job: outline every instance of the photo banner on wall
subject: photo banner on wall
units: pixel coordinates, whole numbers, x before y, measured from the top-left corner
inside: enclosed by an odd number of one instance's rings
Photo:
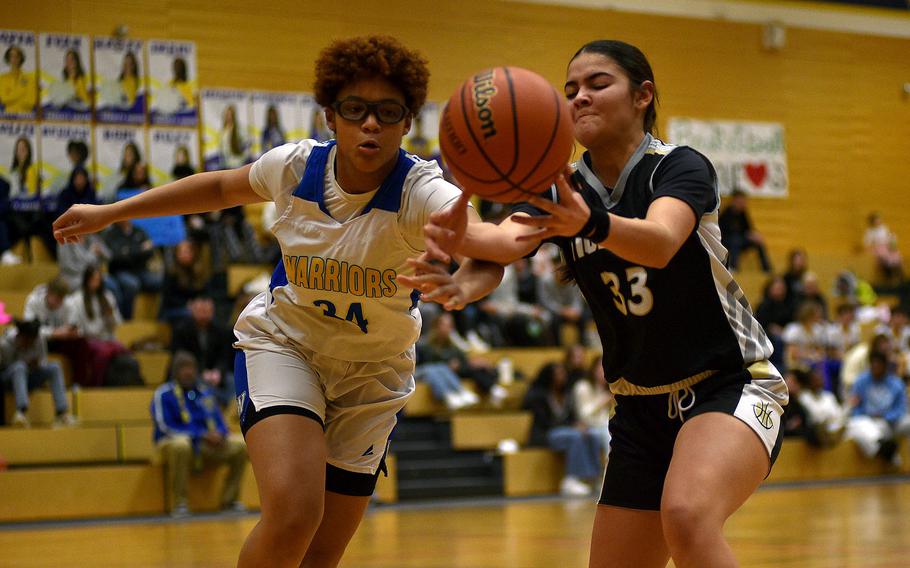
[[[252,121],[252,143],[253,155],[257,157],[271,149],[288,142],[295,142],[307,137],[308,131],[304,129],[304,100],[308,95],[297,93],[253,92],[251,97]]]
[[[204,169],[207,171],[236,168],[252,161],[252,150],[249,115],[250,111],[250,92],[226,89],[203,89],[200,94],[203,124],[202,140]]]
[[[93,42],[94,50],[94,79],[95,111],[96,121],[103,123],[132,124],[144,124],[146,98],[143,49],[143,41],[100,37],[96,37]]]
[[[161,128],[150,128],[149,133],[149,154],[150,174],[152,185],[157,186],[185,177],[199,171],[199,149],[198,134],[195,129]]]
[[[92,86],[90,62],[89,37],[84,35],[51,34],[43,33],[39,35],[41,67],[39,84],[42,116],[45,120],[60,121],[78,121],[85,122],[91,120],[91,103],[90,90]]]
[[[37,63],[36,38],[33,32],[10,30],[0,30],[0,51],[4,55],[0,60],[0,119],[8,118],[19,119],[32,119],[36,117],[37,98],[38,94],[36,78]]]
[[[88,150],[87,163],[91,163],[91,129],[88,125],[43,123],[40,127],[41,152],[40,171],[42,182],[42,198],[55,197],[68,185],[71,172],[76,165],[69,155],[69,149],[71,145],[84,144]]]
[[[714,121],[683,118],[671,118],[668,123],[669,141],[674,144],[691,146],[708,157],[716,168],[721,195],[728,195],[736,188],[756,197],[786,197],[788,193],[788,172],[783,125],[779,123],[732,121]]]
[[[98,126],[95,130],[95,138],[96,190],[99,200],[106,202],[115,201],[118,189],[127,187],[127,175],[137,164],[145,162],[147,158],[145,140],[145,129],[141,127],[123,126]]]
[[[0,176],[9,186],[9,195],[12,201],[33,201],[37,205],[39,186],[39,172],[36,133],[36,124],[29,122],[0,121]]]
[[[196,104],[198,87],[195,43],[186,41],[149,40],[148,45],[149,63],[149,111],[150,125],[194,126],[198,125],[198,109]]]
[[[420,113],[413,118],[410,131],[403,139],[402,147],[408,152],[426,160],[433,160],[440,161],[440,155],[438,134],[439,122],[439,105],[428,101],[422,108]]]

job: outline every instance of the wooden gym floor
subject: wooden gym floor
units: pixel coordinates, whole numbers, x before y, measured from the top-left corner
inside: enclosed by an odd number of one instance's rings
[[[549,498],[526,500],[495,500],[483,502],[373,507],[350,546],[342,568],[585,568],[589,534],[595,506],[590,499],[567,500]],[[910,566],[910,478],[877,481],[762,488],[729,522],[725,532],[744,568],[894,568]],[[234,566],[239,547],[256,521],[255,514],[228,517],[208,516],[181,521],[159,519],[80,523],[60,525],[0,525],[0,566],[7,568],[78,566],[166,568]]]

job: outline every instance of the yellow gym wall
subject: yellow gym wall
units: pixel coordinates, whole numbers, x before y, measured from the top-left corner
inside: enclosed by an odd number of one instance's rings
[[[790,177],[790,197],[779,200],[752,200],[753,217],[778,259],[790,246],[803,245],[813,254],[843,255],[857,252],[868,211],[879,210],[910,252],[910,208],[905,206],[910,166],[910,97],[902,93],[901,84],[910,81],[910,41],[788,27],[786,47],[776,53],[762,50],[760,25],[478,0],[423,2],[359,0],[337,2],[205,0],[30,0],[26,2],[0,0],[2,28],[109,35],[118,24],[128,25],[131,38],[190,39],[197,43],[200,86],[309,91],[313,78],[312,63],[320,48],[333,38],[372,33],[387,33],[422,51],[432,63],[431,99],[441,101],[469,74],[484,67],[506,64],[530,67],[560,86],[568,59],[583,42],[599,38],[618,38],[640,46],[652,62],[660,93],[659,128],[672,116],[781,122],[785,125]]]

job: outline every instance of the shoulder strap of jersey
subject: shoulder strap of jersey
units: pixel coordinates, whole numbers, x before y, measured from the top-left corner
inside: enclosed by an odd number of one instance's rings
[[[315,145],[308,155],[303,176],[298,186],[293,193],[294,197],[317,203],[320,208],[326,215],[330,215],[324,203],[324,183],[327,161],[332,149],[335,145],[335,140]]]

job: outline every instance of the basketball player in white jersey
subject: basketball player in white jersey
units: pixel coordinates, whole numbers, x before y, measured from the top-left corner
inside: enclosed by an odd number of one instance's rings
[[[429,73],[424,58],[389,37],[372,36],[339,41],[324,49],[316,63],[315,96],[336,139],[323,143],[307,140],[274,148],[253,164],[236,169],[198,174],[148,191],[126,201],[100,206],[75,206],[55,221],[55,238],[62,243],[96,231],[119,219],[204,212],[265,200],[274,201],[280,216],[271,228],[281,245],[283,259],[273,274],[269,291],[255,297],[241,314],[235,328],[238,351],[235,368],[240,419],[260,493],[262,517],[245,542],[239,558],[239,567],[335,567],[361,520],[378,478],[395,418],[414,388],[414,347],[421,325],[416,289],[437,280],[431,298],[458,308],[496,285],[503,270],[496,264],[477,265],[466,259],[463,267],[489,275],[462,286],[438,267],[416,259],[426,249],[422,230],[430,215],[456,200],[460,190],[445,181],[436,163],[423,161],[400,150],[402,138],[425,100]]]
[[[576,139],[587,149],[573,172],[567,172],[551,190],[515,207],[513,215],[500,224],[466,224],[466,197],[444,213],[433,215],[426,231],[430,246],[506,263],[531,253],[546,239],[559,245],[569,274],[577,282],[592,311],[604,348],[604,371],[619,404],[610,423],[611,453],[593,529],[590,568],[664,568],[671,556],[677,568],[724,568],[738,565],[722,533],[724,522],[752,493],[768,473],[780,449],[782,408],[788,401],[787,389],[778,371],[768,362],[772,347],[737,283],[723,265],[727,253],[719,241],[717,177],[709,160],[691,148],[665,144],[651,135],[656,118],[656,88],[650,64],[638,48],[619,41],[601,40],[584,45],[569,62],[564,92],[571,105]]]

